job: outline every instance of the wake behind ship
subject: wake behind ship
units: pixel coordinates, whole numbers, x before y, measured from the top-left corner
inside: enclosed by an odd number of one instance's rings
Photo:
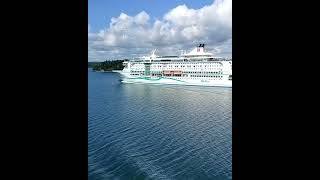
[[[190,85],[207,86],[213,86],[232,87],[232,59],[221,58],[213,56],[213,54],[205,51],[204,44],[201,44],[188,53],[184,53],[179,56],[155,56],[155,49],[150,56],[146,57],[135,58],[131,60],[123,62],[124,68],[122,71],[116,71],[121,74],[122,82],[127,83],[145,83],[168,84]]]

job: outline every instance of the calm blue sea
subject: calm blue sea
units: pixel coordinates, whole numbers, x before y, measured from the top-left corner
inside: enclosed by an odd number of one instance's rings
[[[124,84],[119,81],[119,75],[115,73],[105,73],[88,71],[89,91],[88,97],[89,107],[89,127],[88,168],[90,180],[113,179],[122,180],[141,179],[176,179],[187,180],[210,179],[215,180],[232,179],[232,88],[165,85],[135,84]]]

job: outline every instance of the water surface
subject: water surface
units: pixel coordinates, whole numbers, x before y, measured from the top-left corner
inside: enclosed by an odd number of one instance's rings
[[[124,84],[119,81],[119,75],[115,73],[102,73],[89,71],[89,100],[89,128],[88,167],[90,180],[111,179],[211,179],[232,179],[232,146],[231,142],[232,136],[232,88],[165,85],[137,84]]]

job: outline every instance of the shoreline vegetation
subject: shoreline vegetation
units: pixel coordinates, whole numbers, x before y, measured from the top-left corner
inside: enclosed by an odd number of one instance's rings
[[[88,62],[88,68],[92,68],[93,72],[94,71],[109,72],[113,70],[122,70],[124,67],[122,63],[125,61],[123,60],[107,60],[103,62]]]

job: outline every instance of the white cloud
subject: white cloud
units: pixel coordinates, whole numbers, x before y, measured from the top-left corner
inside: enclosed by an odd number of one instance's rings
[[[231,47],[232,41],[232,0],[216,0],[210,5],[197,9],[188,8],[186,5],[181,5],[174,8],[167,12],[160,20],[150,21],[150,16],[144,11],[141,12],[134,16],[130,16],[124,13],[115,18],[111,18],[109,26],[97,33],[91,32],[90,24],[88,27],[88,41],[89,61],[103,61],[107,59],[128,58],[148,54],[152,49],[157,48],[159,54],[177,54],[182,49],[189,49],[200,43],[205,43],[207,46],[207,50],[212,52],[219,56],[231,56],[232,51]]]
[[[149,16],[146,12],[143,11],[141,12],[137,15],[136,15],[134,19],[137,24],[143,25],[147,24],[150,17]]]

